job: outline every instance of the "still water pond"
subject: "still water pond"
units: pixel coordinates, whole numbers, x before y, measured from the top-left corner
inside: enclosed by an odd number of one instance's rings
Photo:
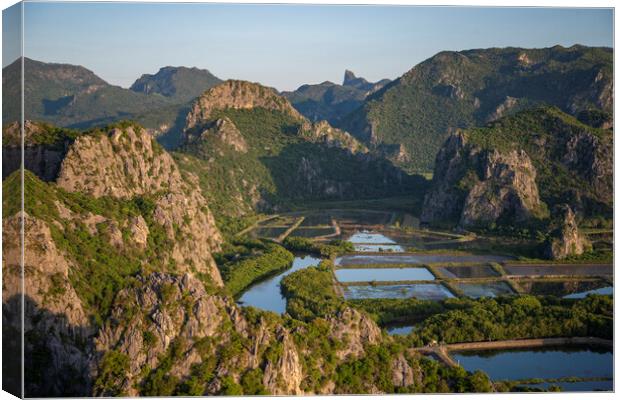
[[[496,350],[452,352],[452,357],[462,366],[469,371],[481,370],[488,374],[492,380],[520,380],[536,378],[545,379],[552,379],[572,377],[587,378],[613,377],[613,354],[609,349],[583,346],[562,346],[532,349]]]
[[[386,327],[386,331],[391,335],[407,335],[416,329],[418,327],[415,325],[391,325],[393,326],[388,326]]]
[[[378,264],[417,264],[440,263],[448,263],[452,262],[456,263],[473,262],[481,263],[490,262],[503,262],[509,258],[503,256],[487,255],[447,255],[443,254],[409,255],[394,255],[347,255],[336,259],[336,265],[355,265]]]
[[[486,265],[480,265],[478,266],[454,267],[439,267],[438,269],[440,273],[444,276],[449,279],[462,278],[475,278],[496,277],[501,275],[490,266]]]
[[[577,299],[584,298],[588,295],[590,294],[607,295],[613,295],[613,287],[609,286],[605,287],[591,290],[577,293],[569,294],[571,295],[564,296],[564,298],[569,299]]]
[[[282,278],[296,271],[312,266],[318,265],[321,259],[309,256],[299,256],[295,257],[291,268],[280,274],[271,278],[256,284],[252,286],[239,298],[238,303],[244,306],[251,306],[265,310],[272,311],[280,314],[285,312],[286,308],[286,299],[281,295],[280,284]]]
[[[580,265],[554,265],[550,264],[544,265],[520,265],[516,264],[503,267],[508,275],[529,276],[543,276],[562,275],[566,276],[595,275],[613,275],[613,265],[598,264],[586,265],[588,264]]]
[[[474,298],[487,297],[496,297],[502,295],[510,295],[515,294],[511,287],[505,282],[470,283],[463,282],[459,282],[455,284],[457,288],[461,290],[465,296]]]
[[[358,282],[387,281],[404,281],[427,280],[434,280],[435,278],[433,274],[426,268],[361,268],[357,269],[339,269],[334,272],[339,282]]]
[[[396,244],[396,242],[388,237],[380,233],[370,232],[365,231],[361,232],[357,232],[350,237],[348,241],[354,244]]]
[[[344,296],[346,300],[354,299],[377,298],[406,298],[415,297],[424,300],[441,300],[455,296],[444,286],[440,284],[404,284],[402,285],[370,285],[348,286],[344,288]]]

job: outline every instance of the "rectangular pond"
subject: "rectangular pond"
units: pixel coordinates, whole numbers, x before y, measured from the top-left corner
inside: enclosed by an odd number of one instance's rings
[[[336,265],[356,265],[379,264],[418,264],[441,263],[477,263],[500,262],[506,261],[509,258],[505,256],[489,255],[461,255],[439,254],[405,254],[401,255],[396,254],[392,255],[347,255],[336,259]]]
[[[250,231],[249,235],[254,238],[262,237],[267,238],[276,238],[283,234],[289,227],[260,227]]]
[[[361,231],[363,232],[355,232],[352,236],[348,238],[348,241],[354,244],[397,244],[394,240],[388,237],[383,234],[375,232]]]
[[[613,275],[613,265],[609,264],[564,264],[518,265],[514,264],[505,266],[504,269],[508,275],[525,276],[552,276],[556,275],[573,276],[590,276]]]
[[[497,277],[501,275],[490,266],[486,265],[479,265],[481,266],[445,267],[438,267],[437,269],[444,277],[448,279],[463,278],[474,278]]]
[[[324,236],[329,235],[335,233],[334,229],[331,227],[324,228],[298,228],[293,231],[290,235],[292,237],[299,237],[310,238]]]
[[[564,298],[569,299],[577,299],[584,298],[591,294],[604,295],[608,295],[612,296],[613,294],[613,287],[611,286],[607,286],[601,288],[589,290],[587,291],[575,293],[568,295],[564,296]]]
[[[406,250],[402,246],[395,244],[354,244],[355,251],[360,252],[388,252],[386,253],[395,252],[403,252]]]
[[[353,268],[351,269],[339,269],[335,270],[336,279],[341,282],[361,282],[384,281],[404,281],[427,280],[433,280],[436,278],[428,269],[424,268]]]
[[[499,282],[471,283],[461,282],[454,283],[455,287],[462,291],[465,296],[474,298],[487,297],[496,297],[502,295],[512,295],[516,293],[512,289],[506,282],[501,281]]]
[[[506,380],[521,380],[537,378],[542,379],[555,379],[572,377],[585,378],[606,378],[613,377],[613,354],[611,349],[585,346],[562,346],[560,347],[545,347],[528,349],[486,350],[451,352],[452,358],[468,371],[483,370],[493,381]]]
[[[353,299],[378,298],[390,299],[388,298],[409,298],[414,297],[423,300],[441,300],[455,296],[444,286],[440,284],[403,284],[401,285],[370,285],[348,286],[344,287],[344,296],[346,300]]]
[[[605,280],[568,280],[564,281],[558,280],[524,279],[518,281],[519,285],[529,294],[538,295],[551,295],[560,297],[575,298],[581,298],[586,296],[590,293],[606,294],[610,294],[614,290]]]

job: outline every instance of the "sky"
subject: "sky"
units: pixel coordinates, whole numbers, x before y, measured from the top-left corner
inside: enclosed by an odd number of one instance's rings
[[[381,6],[269,5],[120,3],[33,3],[25,3],[24,28],[24,55],[35,60],[83,65],[110,83],[127,87],[144,73],[154,73],[164,66],[184,66],[208,69],[218,77],[250,80],[282,90],[293,90],[303,84],[330,81],[340,83],[346,68],[371,81],[396,78],[420,62],[441,51],[513,46],[529,48],[579,44],[597,46],[613,46],[613,13],[611,9],[505,8]],[[13,31],[19,31],[5,15],[3,27],[3,41],[7,43]],[[3,66],[9,65],[19,55],[5,45],[3,49]]]

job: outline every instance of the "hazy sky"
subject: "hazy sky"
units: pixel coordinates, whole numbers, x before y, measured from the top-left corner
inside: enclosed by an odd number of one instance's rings
[[[127,87],[143,73],[155,73],[161,66],[194,66],[208,69],[220,78],[235,78],[256,81],[284,90],[294,89],[304,83],[316,83],[328,80],[340,83],[347,68],[370,80],[398,77],[416,64],[442,50],[513,46],[528,47],[568,46],[578,43],[586,45],[613,46],[613,15],[611,9],[481,8],[376,6],[243,5],[106,3],[26,3],[25,8],[25,55],[36,60],[84,65],[110,83]],[[15,60],[3,51],[3,66]]]

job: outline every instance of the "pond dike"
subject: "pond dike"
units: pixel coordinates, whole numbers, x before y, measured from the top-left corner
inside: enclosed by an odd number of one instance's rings
[[[437,359],[450,367],[455,367],[459,365],[450,356],[450,351],[475,350],[506,349],[552,346],[573,345],[595,345],[613,348],[613,341],[611,340],[594,337],[574,337],[570,338],[546,338],[505,340],[497,341],[473,342],[460,343],[413,348],[409,349]]]

